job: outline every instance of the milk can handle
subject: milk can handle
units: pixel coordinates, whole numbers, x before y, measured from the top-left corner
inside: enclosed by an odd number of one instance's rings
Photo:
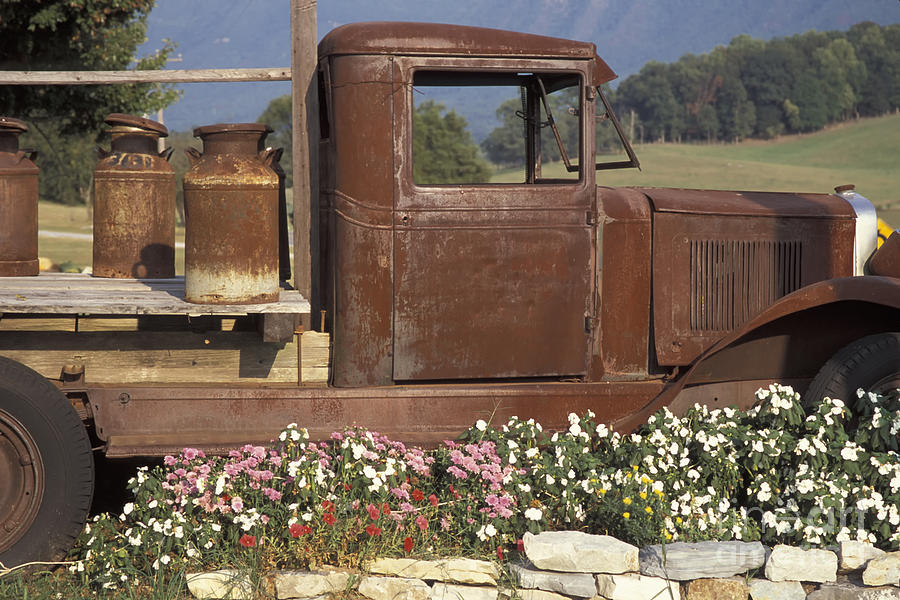
[[[192,166],[198,162],[202,156],[201,152],[195,148],[191,147],[185,149],[185,153],[189,160]]]

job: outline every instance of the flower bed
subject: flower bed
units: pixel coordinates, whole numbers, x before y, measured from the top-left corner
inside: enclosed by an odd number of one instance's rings
[[[735,540],[819,546],[860,539],[890,550],[900,547],[900,460],[897,453],[898,411],[879,395],[861,394],[850,411],[840,400],[825,400],[806,414],[792,389],[773,385],[757,393],[759,404],[750,411],[693,409],[681,418],[663,410],[636,434],[622,436],[593,421],[593,415],[571,415],[568,431],[548,433],[532,420],[511,419],[504,424],[477,423],[458,439],[428,453],[359,428],[333,434],[330,443],[311,443],[303,429],[291,424],[269,448],[246,446],[223,457],[208,457],[190,448],[177,457],[167,457],[163,469],[140,470],[130,484],[135,497],[119,516],[100,515],[87,527],[75,551],[78,562],[70,568],[88,583],[108,588],[235,564],[259,574],[284,567],[301,568],[324,564],[354,568],[375,557],[485,556],[501,561],[516,551],[524,534],[550,530],[577,530],[614,536],[637,546],[678,541]]]

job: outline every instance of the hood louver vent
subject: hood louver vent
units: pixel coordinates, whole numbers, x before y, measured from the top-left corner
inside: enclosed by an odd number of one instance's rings
[[[690,326],[692,331],[728,331],[740,326],[780,298],[800,288],[802,279],[801,273],[802,243],[796,241],[691,240],[690,245],[691,277],[691,299]]]

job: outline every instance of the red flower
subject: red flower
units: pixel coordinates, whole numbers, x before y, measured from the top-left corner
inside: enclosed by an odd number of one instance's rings
[[[521,538],[517,540],[516,544],[516,548],[518,552],[524,552],[524,542]]]
[[[371,536],[375,536],[380,534],[382,529],[378,527],[373,524],[368,524],[370,525],[366,526],[365,531]]]
[[[404,543],[404,549],[406,553],[409,553],[413,549],[414,543],[411,537],[407,536],[404,540],[403,545]]]
[[[299,523],[293,523],[289,528],[290,533],[293,538],[297,538],[303,535],[311,533],[312,531],[311,527],[303,525]]]
[[[349,484],[345,483],[342,484],[345,491],[349,491],[351,490],[351,486]]]
[[[336,521],[336,519],[333,513],[325,513],[323,516],[323,520],[326,524],[330,525],[334,525]]]
[[[381,512],[386,516],[390,515],[391,513],[390,507],[389,507],[388,503],[384,503],[381,508]]]
[[[256,537],[247,534],[243,534],[239,540],[240,545],[244,547],[256,547]]]
[[[378,507],[377,507],[372,504],[367,505],[367,511],[369,516],[372,520],[376,520],[379,518],[380,514]]]
[[[417,501],[421,501],[425,498],[424,494],[421,490],[417,489],[413,489],[412,496],[413,500]]]
[[[498,546],[496,549],[496,554],[497,552],[498,559],[502,561],[504,558],[504,551],[502,546]]]
[[[437,507],[438,505],[438,499],[436,495],[434,494],[430,494],[428,498],[433,507]]]
[[[326,513],[327,512],[333,513],[335,509],[335,508],[334,504],[330,501],[326,500],[322,502],[322,507]]]

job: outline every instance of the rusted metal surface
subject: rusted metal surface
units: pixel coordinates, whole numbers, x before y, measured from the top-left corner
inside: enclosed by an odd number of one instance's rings
[[[392,63],[387,56],[361,58],[336,56],[331,63],[333,123],[324,161],[334,169],[323,174],[321,202],[328,216],[323,236],[328,270],[325,274],[327,310],[332,315],[334,352],[333,384],[337,386],[385,385],[392,384],[391,367],[393,272],[392,266],[393,164],[393,88]]]
[[[111,386],[92,388],[89,394],[99,437],[110,442],[108,453],[113,456],[173,453],[187,445],[222,451],[247,442],[263,443],[272,439],[289,423],[295,422],[309,429],[313,437],[326,440],[330,433],[357,424],[404,441],[434,445],[456,436],[480,418],[500,425],[510,416],[534,418],[547,428],[563,429],[568,427],[567,415],[571,412],[582,414],[592,409],[600,421],[608,421],[630,413],[649,402],[663,388],[660,382],[631,383],[556,383],[529,385],[404,386],[363,389],[311,388]],[[121,394],[127,394],[128,401],[123,403]]]
[[[344,25],[329,32],[319,43],[319,57],[347,55],[420,55],[478,57],[585,59],[597,61],[596,75],[602,78],[595,85],[614,79],[616,75],[596,54],[596,46],[592,43],[486,28],[430,23],[402,22],[370,22]]]
[[[597,190],[599,210],[597,231],[599,249],[597,278],[600,291],[600,320],[598,330],[600,363],[595,362],[594,379],[604,376],[611,379],[622,378],[640,379],[648,376],[650,341],[650,307],[651,293],[650,260],[652,235],[650,204],[645,195],[631,189],[601,187]]]
[[[32,160],[35,152],[19,149],[18,136],[29,129],[23,121],[7,117],[0,117],[0,276],[33,276],[39,273],[38,252],[38,169]]]
[[[0,408],[0,480],[3,484],[0,488],[0,553],[9,549],[26,534],[36,518],[41,505],[44,488],[44,469],[37,443],[24,425],[12,415]]]
[[[214,304],[251,304],[277,301],[279,294],[278,241],[279,237],[278,215],[279,181],[271,166],[275,150],[264,150],[264,139],[272,129],[265,125],[254,123],[206,125],[194,130],[194,135],[203,140],[203,154],[192,149],[187,152],[192,165],[184,178],[186,228],[185,249],[185,299],[190,302]]]
[[[872,275],[900,278],[900,232],[894,231],[878,249],[871,258],[868,264],[869,271]]]
[[[764,379],[772,380],[800,378],[811,379],[820,366],[842,347],[857,339],[873,333],[900,330],[900,282],[896,278],[867,276],[863,277],[845,277],[812,284],[779,300],[739,328],[725,335],[711,347],[676,381],[645,407],[628,416],[615,421],[613,425],[622,430],[631,430],[644,423],[648,417],[665,406],[683,409],[689,404],[678,397],[683,387],[700,383]]]
[[[114,113],[107,116],[106,123],[110,126],[111,148],[109,152],[98,148],[100,159],[94,171],[93,248],[92,272],[94,276],[110,278],[167,278],[175,276],[175,172],[167,160],[171,151],[157,152],[159,138],[168,136],[168,129],[158,122],[136,116]]]
[[[853,275],[854,212],[845,202],[836,196],[662,189],[640,189],[648,196],[655,209],[653,241],[654,330],[657,359],[661,365],[687,365],[728,332],[740,327],[778,299],[804,286],[827,279]]]

